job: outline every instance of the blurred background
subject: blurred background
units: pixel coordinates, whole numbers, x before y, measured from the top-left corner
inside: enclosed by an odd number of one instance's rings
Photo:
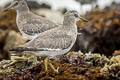
[[[83,33],[80,35],[78,35],[78,37],[74,46],[71,51],[79,51],[79,50],[85,53],[89,52],[103,54],[107,56],[118,55],[120,54],[120,11],[120,0],[27,0],[28,5],[32,12],[39,15],[49,19],[50,20],[58,24],[62,24],[64,15],[65,12],[69,10],[76,10],[84,17],[90,21],[87,23],[85,23],[81,21],[79,21],[76,23],[78,27],[78,32]],[[15,10],[12,10],[12,9],[7,12],[2,12],[3,9],[9,5],[12,0],[1,0],[0,3],[0,60],[5,59],[9,59],[10,52],[8,50],[9,48],[23,44],[28,40],[23,37],[22,37],[18,30],[16,23],[16,14]]]

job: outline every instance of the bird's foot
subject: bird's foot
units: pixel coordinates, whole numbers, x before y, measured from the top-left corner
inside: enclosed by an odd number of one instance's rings
[[[59,72],[59,70],[58,72],[59,68],[58,66],[56,70],[55,68],[52,64],[52,63],[49,62],[50,67],[57,73]]]
[[[59,66],[56,70],[55,68],[52,64],[48,59],[47,57],[44,61],[45,67],[45,72],[47,72],[48,68],[48,64],[52,70],[53,69],[56,73],[60,72],[57,70],[59,70]]]
[[[45,68],[45,72],[47,72],[48,68],[48,58],[45,58],[44,62]]]

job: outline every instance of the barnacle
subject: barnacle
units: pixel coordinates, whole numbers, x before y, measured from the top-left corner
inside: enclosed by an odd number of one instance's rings
[[[112,77],[116,79],[120,79],[119,76],[120,78],[120,55],[116,56],[113,56],[109,61],[109,63],[104,66],[100,71],[101,73],[107,76]]]
[[[84,59],[86,62],[90,62],[88,63],[94,66],[104,66],[107,62],[108,64],[109,60],[106,56],[98,54],[96,54],[86,53]]]
[[[62,57],[62,61],[63,60],[72,64],[79,65],[83,63],[84,57],[83,58],[84,54],[80,51],[78,52],[69,52],[66,56]]]
[[[107,76],[112,77],[118,80],[120,75],[120,63],[115,63],[111,65],[107,65],[107,63],[100,71],[101,73]]]
[[[110,60],[109,64],[118,63],[120,63],[120,55],[116,56],[113,56]]]
[[[9,73],[14,72],[21,71],[25,69],[31,69],[32,68],[40,62],[36,60],[38,59],[37,58],[33,56],[30,56],[26,58],[25,56],[20,57],[16,56],[12,56],[11,59],[12,60],[4,60],[0,62],[0,73]]]

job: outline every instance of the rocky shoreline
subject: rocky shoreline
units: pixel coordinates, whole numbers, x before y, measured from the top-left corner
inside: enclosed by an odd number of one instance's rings
[[[14,60],[14,56],[10,57],[11,53],[7,50],[9,50],[9,48],[23,44],[28,40],[21,36],[17,28],[16,23],[16,14],[14,10],[11,10],[5,13],[0,13],[0,61],[1,59],[0,66],[0,80],[54,80],[58,79],[61,80],[65,79],[66,80],[70,79],[83,80],[120,80],[120,52],[120,16],[120,9],[119,11],[120,6],[118,6],[113,9],[109,8],[103,9],[105,10],[94,9],[90,12],[88,14],[84,15],[89,21],[87,24],[80,21],[78,22],[77,23],[79,30],[77,31],[82,33],[82,34],[78,36],[76,43],[70,52],[66,55],[52,59],[51,62],[55,67],[55,68],[59,67],[59,72],[58,74],[49,69],[47,73],[45,72],[44,71],[44,67],[43,60],[31,55],[26,55],[26,54],[22,56],[23,58],[24,56],[25,60]],[[92,51],[91,53],[88,51]],[[79,51],[81,50],[82,52]]]

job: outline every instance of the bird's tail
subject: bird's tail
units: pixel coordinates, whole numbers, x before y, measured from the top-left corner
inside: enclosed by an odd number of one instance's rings
[[[21,52],[28,51],[30,49],[26,47],[13,47],[15,48],[10,48],[9,51]]]

